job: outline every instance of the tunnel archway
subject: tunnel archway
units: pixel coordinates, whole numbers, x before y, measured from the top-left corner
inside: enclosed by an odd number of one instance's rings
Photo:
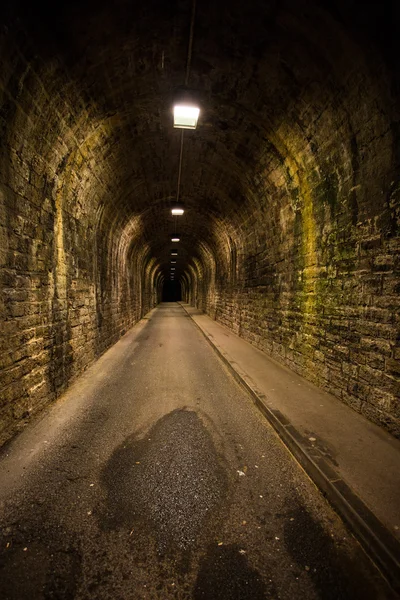
[[[0,163],[1,391],[5,399],[0,410],[6,439],[24,416],[33,414],[62,392],[88,366],[165,296],[158,276],[169,277],[173,234],[181,233],[175,269],[181,276],[183,297],[239,335],[395,435],[400,435],[398,314],[399,310],[400,128],[399,22],[398,2],[382,1],[344,3],[339,0],[225,1],[203,0],[197,3],[189,77],[187,63],[192,1],[106,2],[28,2],[21,0],[4,5],[0,40],[2,60],[0,103],[1,152]],[[172,100],[184,82],[199,95],[201,109],[197,129],[183,134],[172,127]],[[179,176],[184,215],[177,220],[171,214]]]

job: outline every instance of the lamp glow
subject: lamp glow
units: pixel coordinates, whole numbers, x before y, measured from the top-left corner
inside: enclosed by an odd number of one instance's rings
[[[180,216],[184,214],[184,210],[183,208],[175,207],[177,208],[172,208],[171,211],[172,215],[176,216]]]
[[[200,110],[197,106],[185,105],[180,104],[174,106],[174,128],[192,129],[196,129]]]

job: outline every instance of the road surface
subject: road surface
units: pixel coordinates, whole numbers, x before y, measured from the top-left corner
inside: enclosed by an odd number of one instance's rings
[[[313,599],[379,599],[394,598],[379,573],[252,403],[251,399],[236,383],[188,316],[178,304],[164,303],[148,315],[75,383],[68,393],[26,428],[13,442],[2,450],[0,464],[0,596],[1,600],[72,599],[206,599],[210,600]]]

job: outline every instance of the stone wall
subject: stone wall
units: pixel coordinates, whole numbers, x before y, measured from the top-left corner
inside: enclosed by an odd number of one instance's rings
[[[364,58],[359,56],[340,73],[340,85],[330,86],[328,78],[303,89],[300,114],[297,100],[259,152],[249,187],[253,213],[230,217],[236,231],[235,241],[237,252],[230,277],[223,276],[217,283],[216,306],[209,313],[244,338],[396,435],[400,436],[400,368],[399,325],[400,255],[399,220],[400,214],[399,107],[391,93],[395,85],[383,62],[366,66]]]
[[[110,173],[103,159],[113,141],[107,125],[96,118],[85,105],[72,81],[68,80],[57,62],[34,60],[23,33],[12,36],[3,31],[0,53],[1,67],[0,129],[1,134],[0,177],[0,399],[0,442],[12,435],[17,426],[65,390],[71,381],[132,326],[158,300],[152,293],[154,271],[144,280],[146,243],[138,245],[139,227],[136,219],[122,214],[117,220],[110,204]],[[31,57],[27,61],[21,48]]]

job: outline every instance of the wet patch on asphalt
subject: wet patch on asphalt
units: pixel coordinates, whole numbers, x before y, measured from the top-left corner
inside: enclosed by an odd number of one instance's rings
[[[142,439],[130,438],[114,452],[103,471],[102,479],[107,491],[106,507],[103,514],[98,515],[99,525],[104,529],[130,528],[138,521],[154,532],[161,553],[171,546],[183,550],[195,545],[202,534],[206,523],[221,505],[227,494],[228,484],[226,469],[209,433],[198,415],[192,411],[179,409],[170,413],[158,421]]]

